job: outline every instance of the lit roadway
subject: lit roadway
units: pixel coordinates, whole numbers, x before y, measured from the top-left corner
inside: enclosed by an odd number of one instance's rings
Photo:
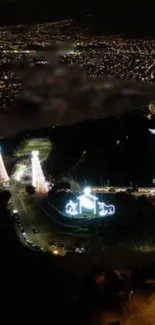
[[[18,212],[19,218],[26,234],[29,240],[33,243],[39,246],[40,246],[41,242],[41,240],[39,234],[34,234],[32,228],[35,228],[34,223],[33,225],[34,219],[34,213],[28,209],[27,205],[25,204],[23,199],[22,196],[21,190],[15,186],[11,185],[10,189],[12,196],[11,201],[12,199],[13,206]],[[21,240],[22,233],[21,233],[19,229],[16,231],[19,238]]]
[[[126,308],[120,312],[112,312],[114,311],[102,313],[99,315],[100,323],[103,325],[107,325],[113,322],[119,321],[121,323],[119,324],[128,325],[155,325],[155,293],[152,293],[148,298],[147,294],[147,290],[143,290],[139,292],[135,292],[132,297],[127,304],[127,310]]]
[[[70,235],[70,232],[67,232],[68,228],[77,229],[81,227],[75,225],[70,226],[66,225],[66,232],[62,232],[55,227],[55,226],[59,225],[65,226],[63,223],[59,222],[53,218],[54,224],[54,228],[53,227],[49,229],[49,225],[48,225],[40,220],[39,216],[35,210],[33,211],[32,207],[26,201],[25,203],[26,196],[25,192],[25,188],[20,188],[15,185],[11,185],[10,189],[12,196],[11,201],[12,199],[13,208],[18,211],[19,219],[23,228],[23,230],[26,235],[23,236],[22,232],[16,224],[15,227],[18,238],[23,244],[25,239],[25,244],[31,244],[33,249],[33,244],[45,250],[54,254],[55,247],[51,246],[52,241],[57,247],[57,235],[59,238],[62,233],[66,235]],[[59,255],[65,255],[66,251],[65,247],[60,249],[59,246]],[[34,233],[34,229],[37,230],[37,233]],[[76,237],[76,234],[72,234],[72,236]],[[47,211],[43,211],[43,212],[47,214]],[[35,202],[34,205],[35,208]],[[37,201],[36,204],[37,206]]]
[[[155,294],[153,294],[144,305],[141,306],[138,311],[136,311],[133,315],[126,323],[126,325],[155,325]]]
[[[13,209],[14,209],[18,210],[19,220],[20,220],[27,237],[31,244],[34,244],[41,248],[43,248],[51,252],[51,247],[49,243],[54,240],[53,239],[53,235],[56,235],[56,233],[49,230],[49,226],[48,228],[38,220],[38,216],[27,203],[25,203],[25,193],[21,193],[26,190],[24,189],[26,188],[20,188],[15,185],[11,185],[10,189],[12,196],[11,201],[12,199]],[[19,239],[23,243],[28,244],[28,242],[26,243],[26,239],[23,237],[22,233],[17,225],[16,227],[15,225],[16,232]],[[37,233],[33,233],[33,229],[37,229]]]
[[[96,193],[108,193],[113,194],[117,193],[126,192],[127,188],[128,187],[120,187],[108,186],[106,187],[92,187],[92,191]],[[155,195],[155,187],[150,187],[146,188],[144,187],[140,187],[139,186],[138,191],[133,192],[132,194],[136,196],[143,195]],[[112,188],[115,191],[111,191]]]

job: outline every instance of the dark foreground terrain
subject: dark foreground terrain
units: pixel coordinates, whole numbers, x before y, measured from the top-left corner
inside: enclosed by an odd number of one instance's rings
[[[65,257],[52,257],[45,253],[34,252],[23,246],[18,240],[16,236],[12,221],[7,209],[7,202],[1,193],[0,216],[1,214],[0,225],[1,268],[1,279],[0,283],[1,305],[3,310],[8,309],[15,320],[23,315],[25,319],[30,317],[36,320],[43,318],[45,322],[49,317],[54,320],[55,324],[65,321],[69,324],[79,324],[90,324],[91,313],[106,309],[114,311],[120,311],[126,300],[125,296],[120,299],[119,292],[129,292],[132,288],[136,289],[139,288],[144,290],[146,286],[146,280],[155,278],[155,254],[133,253],[129,250],[125,250],[117,248],[108,248],[100,255],[95,257],[91,256],[68,255]],[[120,280],[114,270],[119,269],[123,270],[123,267],[128,268],[129,275]]]

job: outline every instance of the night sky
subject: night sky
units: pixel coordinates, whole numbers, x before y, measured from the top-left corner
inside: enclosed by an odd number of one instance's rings
[[[0,0],[0,24],[12,24],[47,21],[69,17],[78,18],[91,13],[95,17],[94,24],[97,23],[101,31],[109,31],[114,33],[121,32],[141,33],[141,35],[146,34],[154,34],[154,19],[155,3],[152,1],[143,2],[139,3],[135,1],[125,1],[123,4],[119,1],[115,2],[114,0],[89,2],[62,0],[55,1],[47,0],[36,0],[32,1],[28,0]]]

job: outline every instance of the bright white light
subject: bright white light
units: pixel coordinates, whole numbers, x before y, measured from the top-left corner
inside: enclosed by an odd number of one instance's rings
[[[33,150],[32,153],[31,153],[33,158],[35,158],[39,156],[39,151],[35,150]]]
[[[14,209],[13,212],[14,214],[18,213],[18,210]]]
[[[91,194],[91,188],[85,188],[84,190],[84,194],[83,194],[76,198],[77,199],[73,202],[71,199],[66,205],[65,212],[70,215],[72,216],[76,216],[81,214],[84,212],[88,211],[88,210],[93,212],[93,214],[102,217],[113,215],[115,212],[115,206],[113,205],[107,205],[103,202],[97,202],[98,200],[99,199],[95,196]]]
[[[106,216],[110,215],[109,216],[114,214],[115,212],[115,206],[113,205],[106,205],[106,204],[102,202],[98,202],[99,208],[100,209],[99,214],[101,216]]]
[[[149,129],[149,132],[154,135],[155,135],[155,129]]]
[[[98,199],[98,198],[91,194],[91,189],[90,187],[86,187],[83,192],[85,193],[81,195],[76,199],[79,201],[79,214],[82,214],[83,208],[90,210],[92,210],[95,215],[96,213],[96,202]]]
[[[5,167],[1,153],[0,151],[0,182],[4,184],[9,182],[10,180]],[[0,150],[1,152],[1,147]]]
[[[67,203],[66,208],[66,213],[73,216],[77,215],[79,213],[77,209],[78,203],[76,203],[71,200]]]
[[[53,252],[54,255],[58,255],[59,253],[60,252],[56,249],[54,249]]]
[[[32,184],[35,188],[37,192],[44,193],[48,192],[48,186],[43,173],[41,165],[39,159],[39,151],[35,151],[35,150],[31,152],[32,172]]]
[[[88,209],[89,210],[93,210],[94,206],[94,202],[88,198],[83,196],[81,198],[81,203],[80,201],[81,205],[82,206]]]
[[[91,188],[89,187],[85,187],[83,191],[85,195],[88,195],[89,196],[91,192]]]

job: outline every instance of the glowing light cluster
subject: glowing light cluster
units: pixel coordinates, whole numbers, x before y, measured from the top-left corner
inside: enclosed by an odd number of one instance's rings
[[[89,211],[93,212],[94,215],[97,215],[103,217],[113,215],[115,212],[115,206],[113,205],[107,205],[103,202],[99,202],[97,197],[91,194],[91,188],[87,187],[86,187],[83,192],[83,194],[78,197],[77,198],[75,201],[71,200],[66,204],[65,211],[68,215],[73,216],[81,215],[84,212]]]
[[[31,154],[32,172],[32,185],[35,187],[36,191],[37,192],[44,193],[48,192],[48,186],[43,173],[41,165],[39,159],[39,151],[33,150]]]
[[[2,184],[6,184],[10,182],[10,179],[7,173],[3,160],[1,153],[0,151],[0,183]]]
[[[26,166],[24,165],[19,165],[16,170],[13,176],[13,177],[15,180],[15,181],[19,182],[22,178],[26,169]]]

